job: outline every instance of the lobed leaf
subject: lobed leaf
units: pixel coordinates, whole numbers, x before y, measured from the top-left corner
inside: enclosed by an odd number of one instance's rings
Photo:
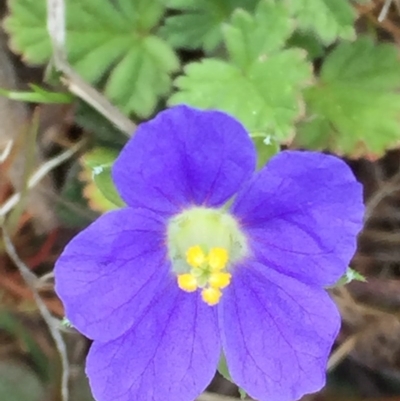
[[[292,33],[294,27],[285,4],[271,0],[263,0],[257,8],[254,17],[242,10],[236,11],[230,24],[224,27],[225,39],[231,60],[231,63],[212,58],[189,64],[185,67],[185,74],[174,81],[179,90],[169,99],[169,104],[185,103],[201,108],[218,108],[235,116],[252,132],[262,133],[283,142],[290,140],[293,134],[293,123],[301,112],[301,90],[311,80],[311,67],[305,60],[305,52],[298,49],[281,49]]]
[[[400,95],[398,91],[400,87],[400,66],[397,47],[390,44],[383,44],[375,45],[370,38],[362,38],[353,43],[342,43],[328,56],[323,64],[319,80],[315,86],[308,88],[305,92],[308,114],[308,118],[300,125],[298,134],[295,140],[298,146],[316,149],[328,149],[334,152],[352,157],[366,156],[377,157],[383,154],[386,149],[396,146],[400,139]]]
[[[295,17],[300,29],[306,32],[311,32],[317,35],[325,45],[329,45],[337,39],[355,39],[355,33],[354,25],[356,14],[349,0],[305,0],[301,1],[295,0],[290,0],[289,4],[293,14]]]
[[[150,116],[153,112],[159,99],[170,91],[171,85],[170,75],[179,68],[178,58],[169,44],[151,33],[160,21],[165,9],[161,0],[117,0],[113,3],[106,0],[68,0],[67,5],[67,47],[69,60],[76,70],[87,80],[92,83],[100,83],[107,96],[127,114],[134,113],[143,118]],[[22,53],[25,60],[32,64],[43,64],[51,58],[51,47],[46,28],[46,2],[31,0],[9,0],[10,15],[5,19],[5,27],[11,37],[11,48],[18,53]]]
[[[289,11],[285,3],[278,2],[274,0],[262,0],[258,6],[254,16],[243,10],[239,9],[234,12],[230,24],[224,25],[224,37],[227,49],[231,59],[236,65],[244,69],[257,59],[266,57],[271,54],[282,49],[294,30],[294,21],[290,18]]]
[[[170,0],[167,5],[174,10],[180,12],[179,14],[170,16],[166,18],[165,24],[161,30],[162,35],[164,35],[169,43],[175,47],[180,48],[195,49],[203,47],[206,52],[210,52],[216,49],[218,45],[222,42],[222,24],[228,20],[234,11],[239,8],[252,12],[259,0],[204,0],[200,1],[186,0]]]

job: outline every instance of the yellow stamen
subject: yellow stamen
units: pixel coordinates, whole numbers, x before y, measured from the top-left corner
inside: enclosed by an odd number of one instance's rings
[[[178,286],[183,290],[187,292],[193,292],[197,290],[197,281],[195,277],[191,274],[182,274],[177,276]]]
[[[211,306],[218,304],[219,301],[222,295],[222,293],[219,289],[210,287],[208,288],[203,289],[201,294],[204,302]]]
[[[226,249],[222,248],[213,248],[209,251],[208,258],[208,263],[212,271],[217,271],[222,270],[225,268],[228,261],[228,253]]]
[[[225,271],[228,261],[229,255],[227,249],[217,247],[209,249],[208,255],[205,253],[200,245],[196,245],[189,248],[186,253],[186,261],[191,268],[189,272],[177,275],[178,287],[187,292],[193,292],[200,288],[203,301],[210,306],[216,305],[220,300],[222,294],[221,290],[229,285],[231,280],[231,274]]]
[[[214,272],[216,273],[212,273],[208,281],[209,285],[214,288],[221,289],[225,288],[226,287],[230,284],[231,279],[231,275],[230,273],[222,272]]]
[[[190,266],[195,267],[200,267],[206,260],[206,256],[200,246],[196,245],[198,246],[193,246],[189,248],[186,254],[187,262]]]

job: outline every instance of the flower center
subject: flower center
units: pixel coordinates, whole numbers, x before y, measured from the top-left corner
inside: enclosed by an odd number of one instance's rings
[[[167,233],[169,257],[172,263],[173,271],[177,277],[177,284],[183,291],[190,292],[201,290],[202,300],[211,306],[215,305],[220,301],[222,294],[221,290],[229,285],[232,277],[230,270],[233,264],[244,257],[248,252],[247,240],[241,231],[238,223],[231,215],[220,209],[216,209],[196,207],[185,211],[170,220]]]

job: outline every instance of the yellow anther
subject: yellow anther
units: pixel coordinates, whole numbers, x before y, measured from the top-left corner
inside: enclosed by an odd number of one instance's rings
[[[216,273],[212,273],[208,281],[208,282],[211,287],[222,289],[226,287],[230,284],[231,277],[231,273],[219,272],[214,272]]]
[[[201,288],[201,295],[204,302],[211,306],[216,305],[219,301],[222,295],[221,290],[230,284],[231,278],[231,274],[224,271],[228,262],[228,253],[226,249],[214,247],[209,250],[208,255],[204,252],[201,246],[197,245],[188,248],[186,254],[186,261],[191,268],[190,272],[178,275],[177,278],[179,288],[187,292],[193,292]]]
[[[186,255],[186,259],[188,264],[193,267],[200,267],[206,260],[206,256],[200,246],[196,245],[198,246],[193,246],[188,249]]]
[[[179,288],[187,292],[192,292],[196,291],[198,286],[196,278],[193,275],[189,274],[182,274],[177,276],[177,279]]]
[[[219,301],[222,295],[222,293],[219,289],[211,287],[210,287],[203,289],[201,294],[204,302],[211,306],[218,304]]]
[[[222,248],[213,248],[209,251],[208,258],[208,263],[212,271],[217,271],[222,270],[225,268],[228,261],[228,253],[226,249]]]

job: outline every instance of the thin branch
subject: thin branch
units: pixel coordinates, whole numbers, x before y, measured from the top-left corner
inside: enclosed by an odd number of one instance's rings
[[[28,181],[27,185],[28,189],[30,189],[37,185],[50,171],[58,166],[67,160],[83,146],[84,141],[79,142],[69,149],[55,157],[49,160],[45,163],[32,175]],[[21,197],[21,191],[11,196],[4,204],[0,206],[0,218],[4,218],[5,215],[20,201]]]
[[[10,154],[14,143],[13,139],[9,139],[11,140],[7,140],[6,144],[0,155],[0,164],[4,163],[4,162],[8,157]]]
[[[66,61],[67,60],[65,48],[66,34],[65,19],[65,5],[64,0],[47,0],[47,29],[52,43],[52,47],[54,55],[55,61],[60,60]],[[56,65],[57,68],[57,62]]]
[[[128,136],[132,135],[136,129],[136,125],[113,105],[99,92],[83,80],[68,64],[64,64],[61,68],[57,68],[64,73],[64,77],[62,79],[63,83],[67,86],[69,91],[87,103],[107,119],[122,132]]]
[[[397,172],[394,176],[390,178],[390,180],[383,184],[369,199],[366,204],[366,210],[364,216],[364,223],[367,223],[369,221],[378,205],[388,196],[393,193],[399,190],[399,185],[398,181],[400,177],[400,172]]]
[[[355,334],[346,339],[332,354],[328,360],[327,369],[328,372],[334,369],[341,361],[345,359],[348,355],[354,348],[357,342],[357,335]]]
[[[23,164],[22,173],[19,190],[20,190],[20,201],[15,205],[8,218],[7,224],[8,230],[12,233],[18,227],[18,223],[25,209],[26,204],[28,200],[27,196],[29,192],[28,183],[29,177],[35,168],[36,144],[39,127],[39,110],[37,107],[33,113],[31,122],[23,134],[24,148],[24,152],[23,150],[25,160]]]
[[[31,291],[39,311],[48,328],[53,339],[60,357],[62,367],[61,388],[62,401],[68,401],[69,397],[68,380],[69,382],[69,366],[66,347],[65,343],[55,321],[47,307],[39,295],[36,288],[37,277],[32,272],[22,261],[19,257],[11,240],[8,234],[3,219],[1,225],[5,250],[18,269],[22,277]]]
[[[53,58],[56,69],[63,73],[64,77],[62,80],[68,88],[70,92],[87,103],[101,114],[120,130],[128,136],[132,135],[137,126],[117,108],[113,105],[99,92],[82,79],[72,68],[68,63],[65,48],[66,29],[65,28],[65,5],[64,0],[47,0],[47,29],[51,40],[53,52]]]
[[[393,0],[386,0],[378,17],[378,22],[381,22],[386,19],[388,12]]]

